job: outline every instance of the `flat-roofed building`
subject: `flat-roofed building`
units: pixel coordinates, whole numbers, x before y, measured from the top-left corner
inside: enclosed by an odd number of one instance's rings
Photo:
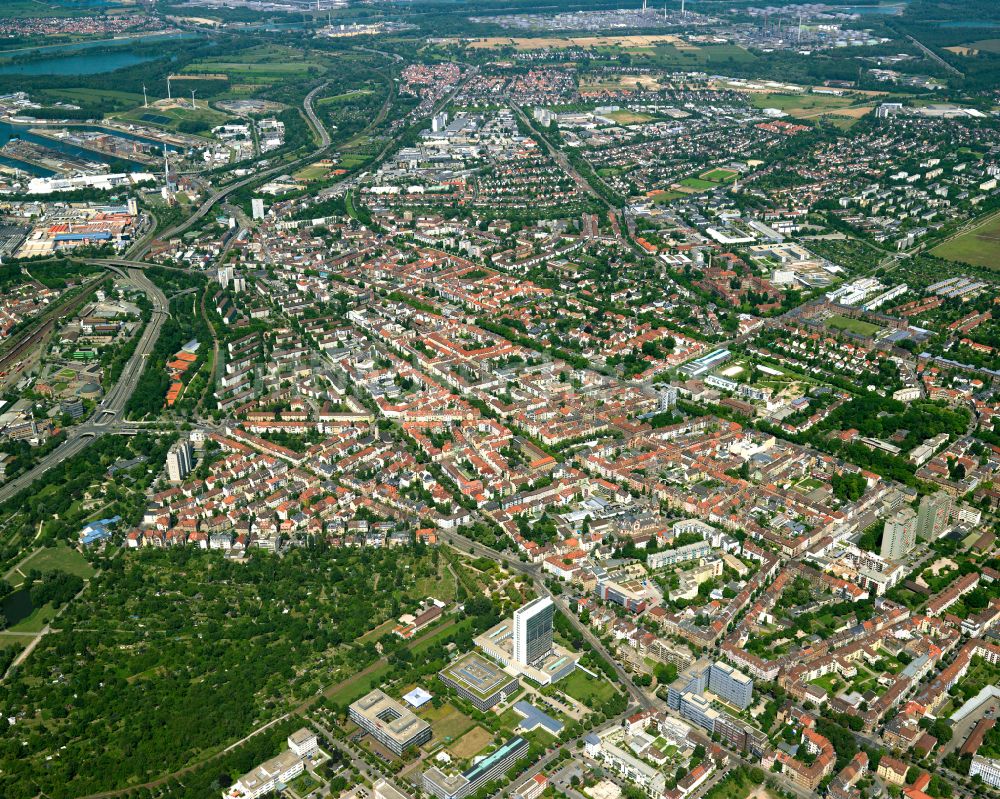
[[[223,799],[257,799],[281,789],[303,772],[304,767],[302,759],[287,749],[281,754],[263,763],[244,775],[222,793]]]
[[[462,697],[471,703],[479,710],[485,712],[517,692],[520,686],[517,678],[509,675],[501,668],[474,653],[470,653],[453,662],[439,672],[438,676],[441,681],[453,689]]]
[[[752,703],[753,681],[750,677],[726,663],[719,661],[712,664],[710,671],[708,686],[710,691],[725,701],[741,709],[746,709]]]
[[[423,773],[422,784],[424,791],[440,799],[464,799],[489,782],[503,775],[528,749],[528,742],[523,738],[516,736],[460,774],[446,774],[435,765]]]
[[[514,652],[514,624],[512,619],[508,618],[475,638],[475,644],[483,653],[504,666],[506,672],[514,676],[525,676],[543,685],[549,685],[569,675],[576,667],[581,655],[571,652],[558,644],[553,644],[550,652],[539,661],[530,665],[519,662]]]
[[[542,596],[515,610],[513,617],[513,650],[515,659],[521,664],[533,666],[551,654],[553,646],[553,628],[554,606],[550,597]]]
[[[384,779],[379,779],[373,785],[373,795],[374,799],[412,799],[409,795],[399,790],[396,786]]]
[[[430,725],[407,708],[380,690],[376,689],[349,706],[349,716],[358,726],[396,754],[401,755],[408,747],[421,745],[432,738],[432,730]]]
[[[313,731],[307,728],[301,728],[289,736],[287,740],[289,749],[297,756],[304,759],[314,754],[319,751],[317,736]]]

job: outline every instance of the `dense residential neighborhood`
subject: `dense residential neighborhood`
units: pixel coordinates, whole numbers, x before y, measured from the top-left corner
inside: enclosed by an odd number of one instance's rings
[[[12,0],[0,13],[0,797],[63,799],[969,799],[1000,795],[1000,428],[1000,48],[992,0],[916,0],[861,6],[840,3],[582,2],[554,9],[514,3],[357,0],[54,0],[44,5]]]

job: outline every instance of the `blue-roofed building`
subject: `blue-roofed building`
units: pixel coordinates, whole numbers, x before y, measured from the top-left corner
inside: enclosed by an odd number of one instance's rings
[[[110,538],[111,534],[110,528],[120,521],[120,516],[88,523],[79,533],[79,543],[84,546],[89,546],[100,541]]]
[[[559,735],[563,728],[564,724],[528,702],[521,700],[514,705],[514,710],[523,717],[519,725],[520,729],[529,732],[539,726],[554,735]]]
[[[103,241],[107,241],[112,238],[111,233],[106,231],[98,231],[96,232],[74,233],[64,233],[58,234],[53,238],[57,242]]]

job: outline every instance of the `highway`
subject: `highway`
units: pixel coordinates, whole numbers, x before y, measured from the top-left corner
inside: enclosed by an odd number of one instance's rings
[[[80,452],[99,436],[116,431],[122,411],[134,392],[158,337],[164,320],[168,314],[168,302],[166,296],[139,269],[130,268],[126,271],[118,267],[108,266],[121,275],[130,283],[146,293],[153,305],[152,317],[143,331],[132,356],[126,364],[117,382],[109,391],[91,418],[77,426],[69,428],[66,441],[43,458],[30,470],[0,487],[0,502],[5,502],[30,485],[53,467]]]
[[[184,221],[170,229],[160,233],[156,238],[166,240],[182,233],[207,214],[218,202],[239,189],[265,178],[289,171],[301,164],[316,159],[331,145],[331,139],[329,133],[320,121],[313,108],[312,101],[316,94],[325,87],[326,82],[312,89],[303,102],[303,109],[320,138],[320,146],[315,152],[291,162],[279,164],[262,172],[257,172],[246,178],[219,189],[209,196],[195,212]],[[135,257],[141,257],[147,251],[152,237],[134,251]]]

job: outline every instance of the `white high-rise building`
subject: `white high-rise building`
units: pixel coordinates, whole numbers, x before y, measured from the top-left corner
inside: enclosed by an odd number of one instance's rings
[[[264,218],[265,214],[264,199],[254,198],[251,201],[252,220],[260,220]]]
[[[193,449],[188,439],[183,439],[175,444],[167,453],[166,466],[169,479],[173,482],[180,482],[190,473],[193,467]]]
[[[534,665],[551,653],[553,648],[553,629],[554,605],[550,597],[546,596],[534,600],[514,612],[513,621],[513,650],[514,660],[523,665]]]
[[[953,506],[953,498],[944,491],[939,491],[932,495],[926,495],[921,499],[917,516],[917,538],[933,541],[941,537],[947,528],[952,514]]]
[[[904,506],[890,519],[885,522],[881,547],[881,556],[887,560],[898,561],[904,558],[915,546],[916,541],[917,519],[916,513],[908,506]]]

